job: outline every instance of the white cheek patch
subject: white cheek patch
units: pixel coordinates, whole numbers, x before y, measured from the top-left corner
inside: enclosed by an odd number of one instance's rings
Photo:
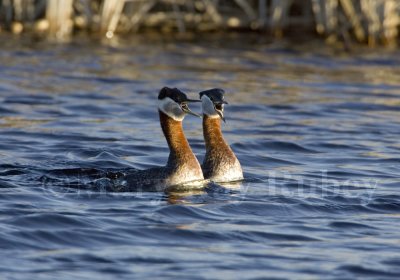
[[[209,97],[204,94],[201,98],[202,104],[202,110],[203,114],[208,116],[212,118],[218,118],[220,117],[216,111],[213,103],[210,99]]]
[[[168,97],[158,101],[158,109],[176,121],[181,121],[184,119],[185,115],[180,106],[174,101],[170,98]]]

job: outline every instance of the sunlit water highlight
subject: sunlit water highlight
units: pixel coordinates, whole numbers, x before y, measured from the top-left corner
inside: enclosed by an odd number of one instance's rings
[[[400,58],[399,52],[361,49],[349,55],[309,44],[289,48],[285,43],[263,44],[251,37],[227,38],[222,41],[188,42],[154,41],[139,37],[138,41],[112,46],[82,43],[24,46],[12,40],[5,40],[0,52],[0,275],[9,279],[28,278],[32,279],[103,278],[160,277],[250,279],[266,277],[283,278],[352,278],[357,277],[398,278],[400,274],[400,193]],[[163,192],[112,192],[106,187],[113,182],[105,175],[164,164],[167,160],[168,150],[159,126],[155,100],[159,89],[164,86],[180,87],[194,99],[199,91],[213,87],[225,88],[227,97],[225,135],[242,164],[246,178],[243,182],[227,185],[208,184],[203,190]],[[185,119],[185,131],[196,154],[201,161],[204,151],[200,119],[189,116]],[[201,111],[195,103],[191,109]]]

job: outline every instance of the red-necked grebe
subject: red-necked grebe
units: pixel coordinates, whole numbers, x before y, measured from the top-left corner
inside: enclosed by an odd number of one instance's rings
[[[145,170],[141,170],[127,175],[126,180],[130,187],[148,189],[148,185],[152,185],[151,189],[162,190],[168,187],[178,185],[199,181],[203,181],[204,179],[201,167],[197,159],[191,149],[183,131],[182,122],[186,114],[191,114],[200,117],[189,109],[188,102],[201,102],[198,100],[192,100],[187,98],[186,94],[175,88],[170,88],[164,87],[160,92],[158,98],[158,108],[161,127],[168,144],[170,152],[167,164],[163,167],[157,167]]]
[[[202,166],[204,177],[215,182],[229,182],[243,179],[243,172],[240,163],[232,150],[223,137],[221,130],[221,119],[225,122],[224,113],[224,105],[228,104],[224,99],[224,90],[216,88],[200,92],[200,98],[202,102],[203,120],[203,132],[206,150],[206,154]]]

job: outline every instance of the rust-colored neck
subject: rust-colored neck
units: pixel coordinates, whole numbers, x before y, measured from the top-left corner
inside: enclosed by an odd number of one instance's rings
[[[221,122],[220,118],[213,118],[209,117],[206,115],[203,116],[203,133],[205,141],[206,149],[207,153],[213,150],[221,150],[230,149],[223,137],[221,129]]]
[[[168,144],[170,150],[170,154],[168,160],[167,166],[172,168],[176,168],[184,165],[187,166],[198,166],[198,162],[196,157],[195,157],[185,136],[184,133],[181,121],[177,121],[168,116],[160,110],[159,112],[160,122],[163,132]]]
[[[238,180],[242,179],[243,177],[241,166],[234,153],[223,137],[221,130],[221,122],[220,118],[211,118],[203,114],[203,131],[205,142],[206,152],[202,166],[204,178],[220,182]]]

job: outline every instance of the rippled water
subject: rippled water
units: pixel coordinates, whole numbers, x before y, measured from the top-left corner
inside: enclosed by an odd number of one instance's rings
[[[195,42],[151,39],[139,37],[134,41],[113,46],[87,42],[64,45],[30,44],[6,38],[0,50],[0,276],[12,279],[120,278],[145,277],[244,279],[275,278],[398,278],[400,274],[400,98],[400,52],[394,51],[360,49],[348,54],[315,44],[264,43],[251,37],[231,37]],[[159,126],[155,99],[162,86],[177,86],[195,98],[199,91],[213,87],[225,88],[230,105],[226,109],[227,122],[223,127],[225,135],[242,164],[246,179],[241,183],[230,185],[209,185],[202,191],[159,193],[122,193],[90,189],[94,185],[108,184],[106,172],[122,172],[134,168],[142,169],[166,163],[168,151]],[[204,152],[200,119],[189,116],[185,119],[185,131],[196,154],[201,160]],[[195,103],[191,109],[201,111]]]

